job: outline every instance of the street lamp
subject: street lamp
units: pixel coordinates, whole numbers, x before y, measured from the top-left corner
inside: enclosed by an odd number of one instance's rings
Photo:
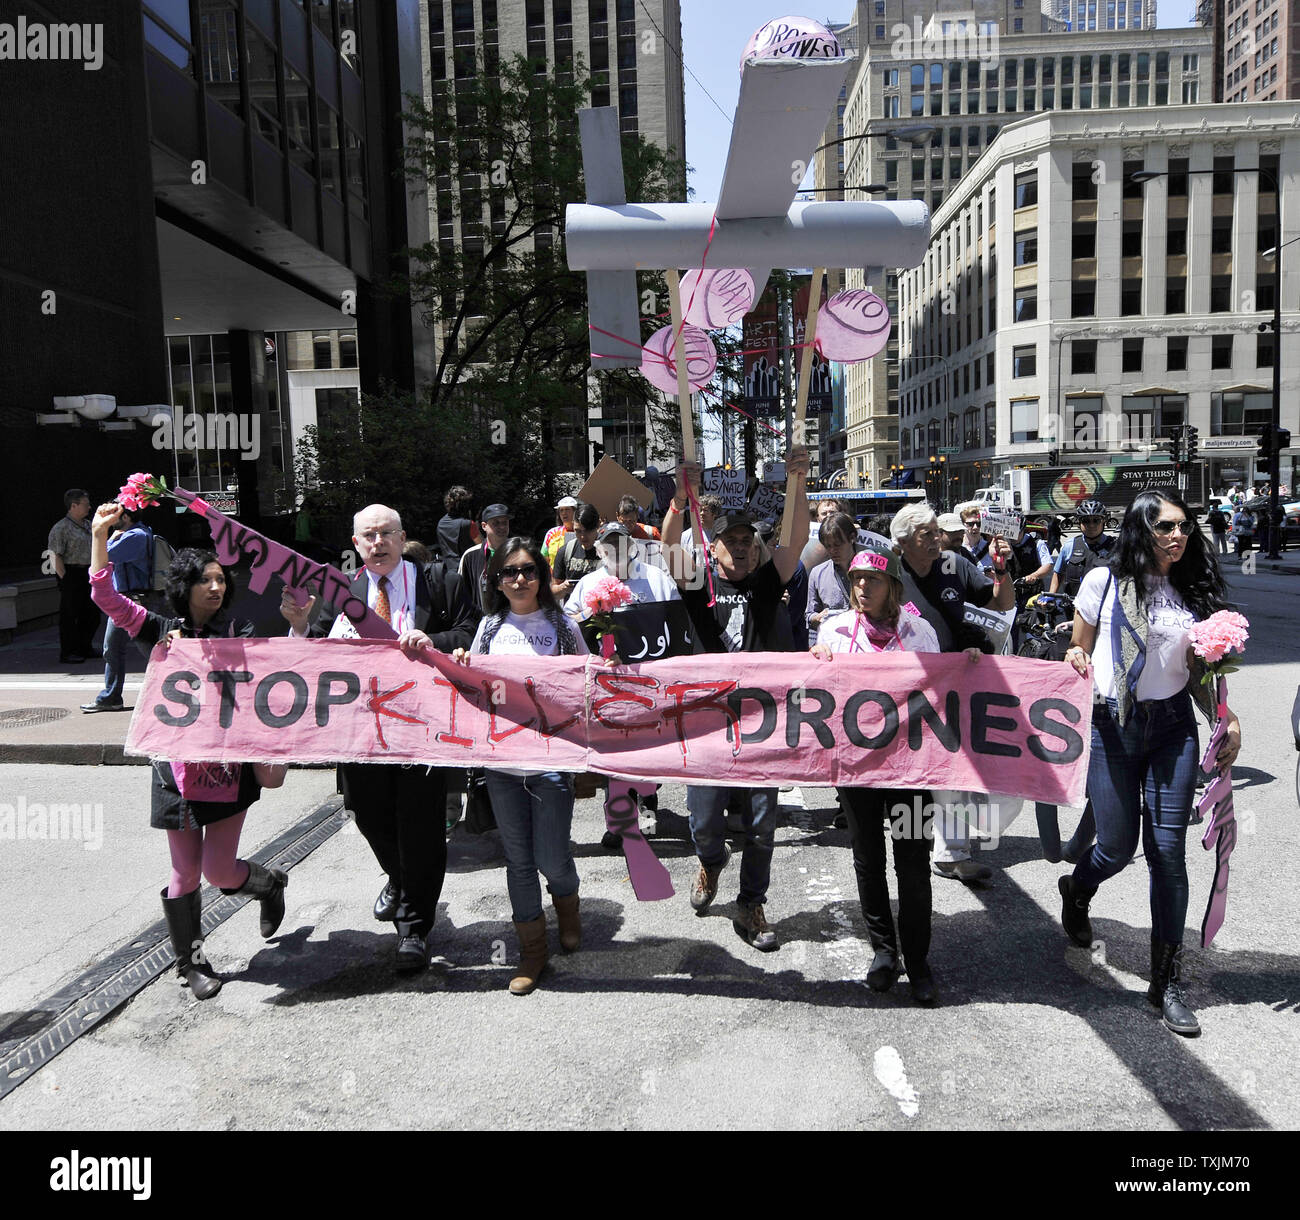
[[[1282,286],[1280,249],[1291,242],[1283,242],[1269,251],[1275,256],[1274,273],[1275,284],[1273,314],[1271,326],[1275,339],[1273,355],[1272,381],[1271,436],[1276,438],[1280,430],[1282,329],[1281,324],[1281,296]],[[1276,525],[1280,512],[1280,449],[1275,443],[1270,446],[1269,469],[1270,484],[1269,505],[1269,559],[1279,559],[1280,530]],[[1235,168],[1231,171],[1234,175],[1252,173],[1257,174],[1261,180],[1272,185],[1275,204],[1274,212],[1279,238],[1282,228],[1281,185],[1279,175],[1261,165],[1257,169]],[[1157,178],[1169,176],[1167,171],[1141,170],[1129,176],[1131,182],[1142,184]],[[1187,175],[1212,175],[1222,171],[1208,170],[1186,170]]]

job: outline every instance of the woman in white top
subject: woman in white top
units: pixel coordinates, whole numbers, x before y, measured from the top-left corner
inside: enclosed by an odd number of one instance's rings
[[[1076,598],[1072,645],[1065,658],[1084,677],[1091,659],[1095,684],[1088,789],[1097,821],[1097,841],[1070,876],[1060,878],[1063,928],[1074,942],[1085,947],[1093,941],[1087,906],[1101,882],[1121,871],[1134,856],[1140,833],[1150,876],[1152,982],[1147,994],[1171,1031],[1195,1036],[1201,1029],[1180,985],[1182,944],[1188,898],[1185,843],[1200,754],[1192,698],[1211,719],[1216,709],[1209,688],[1201,683],[1205,670],[1188,645],[1188,628],[1229,605],[1218,564],[1183,498],[1161,489],[1138,494],[1124,517],[1113,568],[1094,568],[1085,575]],[[1240,723],[1229,709],[1225,736],[1217,755],[1218,766],[1229,766],[1240,750]]]
[[[508,984],[512,995],[530,994],[548,960],[547,935],[538,873],[545,875],[556,912],[562,948],[567,952],[580,947],[579,879],[569,842],[575,794],[572,774],[556,772],[528,772],[487,768],[486,776],[488,791],[506,857],[507,884],[520,950],[519,974]],[[589,651],[580,633],[564,614],[551,589],[551,574],[544,550],[532,540],[515,536],[496,552],[486,572],[491,600],[469,651],[457,649],[453,658],[468,665],[471,655],[586,655]]]
[[[931,931],[930,837],[925,833],[924,813],[931,801],[927,791],[843,786],[838,791],[851,831],[854,866],[862,909],[875,955],[866,980],[873,991],[888,991],[900,973],[899,943],[914,998],[921,1004],[932,1005],[938,999],[928,959]],[[891,651],[941,652],[937,635],[928,622],[901,609],[903,582],[899,557],[895,551],[868,549],[856,554],[848,567],[850,608],[822,621],[812,654],[825,662],[840,653],[868,654]],[[889,814],[895,869],[898,879],[899,928],[897,936],[890,908],[882,820]]]

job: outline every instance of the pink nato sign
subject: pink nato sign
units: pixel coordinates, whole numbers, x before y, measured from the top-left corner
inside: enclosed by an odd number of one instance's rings
[[[850,289],[835,294],[819,310],[815,347],[823,358],[843,363],[855,363],[871,358],[884,349],[889,337],[891,321],[886,302],[866,289]]]
[[[688,271],[682,277],[681,286],[682,300],[686,303],[685,320],[688,324],[707,330],[724,328],[740,322],[753,304],[755,284],[749,272],[742,269],[710,269],[701,271]]]
[[[658,330],[646,343],[640,371],[657,388],[669,394],[678,393],[677,369],[674,353],[674,330],[669,326]],[[701,389],[710,381],[716,368],[717,356],[713,342],[707,333],[697,327],[685,325],[682,334],[682,345],[686,360],[689,387],[693,391]]]
[[[785,16],[768,22],[758,29],[749,41],[742,56],[741,69],[752,59],[835,59],[844,57],[843,48],[834,34],[824,25],[810,18],[798,16]]]

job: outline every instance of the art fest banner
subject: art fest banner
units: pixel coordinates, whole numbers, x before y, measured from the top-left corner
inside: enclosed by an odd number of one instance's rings
[[[831,411],[833,404],[833,388],[829,361],[814,351],[812,362],[810,385],[806,410],[814,417],[821,413]],[[796,352],[804,346],[812,276],[799,278],[800,285],[795,294],[793,310],[794,340]],[[827,298],[824,281],[819,287],[819,306],[825,305]]]
[[[277,639],[180,640],[154,650],[130,728],[126,750],[132,754],[197,762],[371,762],[593,771],[620,779],[721,786],[838,785],[939,788],[1001,793],[1065,805],[1083,805],[1090,737],[1091,686],[1068,667],[1021,659],[934,654],[846,655],[825,663],[788,653],[687,656],[613,669],[592,657],[476,657],[466,666],[430,649],[409,660],[393,641]]]
[[[744,407],[758,416],[780,415],[781,375],[779,341],[778,303],[775,289],[768,289],[745,317],[742,325],[743,347]]]

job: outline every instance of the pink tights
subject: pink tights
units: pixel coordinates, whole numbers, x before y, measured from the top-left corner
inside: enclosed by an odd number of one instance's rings
[[[203,876],[214,886],[227,889],[239,889],[250,875],[247,864],[236,857],[245,814],[241,812],[201,828],[167,831],[171,862],[171,874],[167,894],[170,899],[180,897],[198,888]]]

